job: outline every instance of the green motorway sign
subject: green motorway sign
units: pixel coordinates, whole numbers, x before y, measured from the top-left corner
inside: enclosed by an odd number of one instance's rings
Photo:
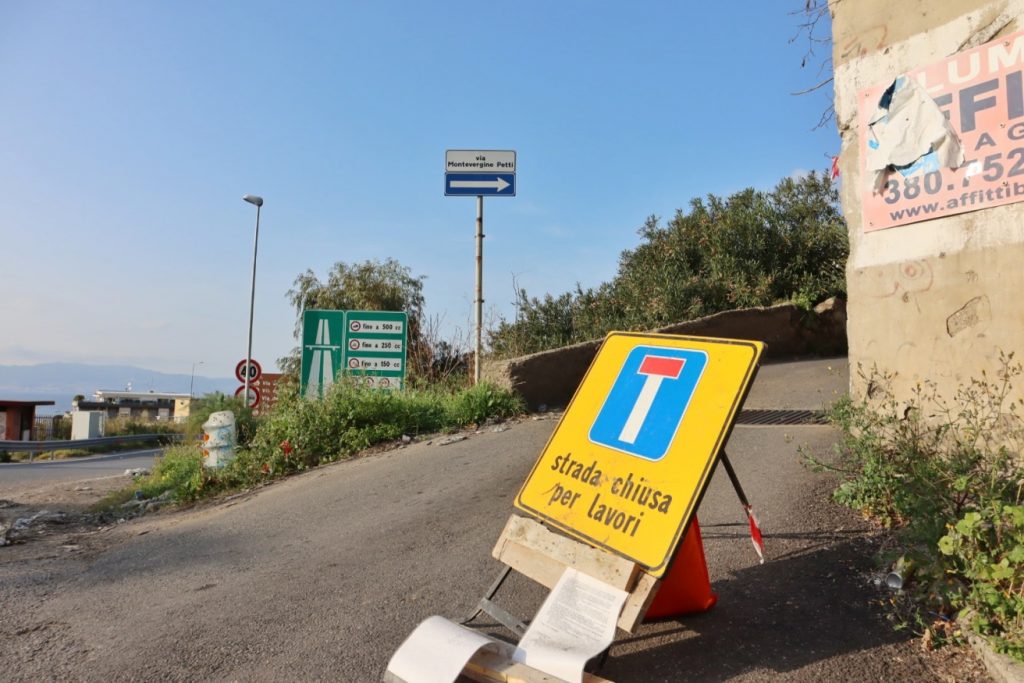
[[[368,386],[400,390],[404,385],[407,356],[408,324],[407,314],[403,312],[383,311],[306,310],[303,315],[302,361],[300,393],[303,397],[320,399],[342,371]]]
[[[330,310],[306,310],[303,314],[303,326],[301,380],[300,391],[302,396],[310,398],[321,398],[328,387],[333,384],[342,368],[342,354],[345,330],[344,311]]]

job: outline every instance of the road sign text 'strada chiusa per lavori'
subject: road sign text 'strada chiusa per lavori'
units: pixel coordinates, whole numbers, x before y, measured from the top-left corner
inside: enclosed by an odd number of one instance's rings
[[[625,477],[617,477],[611,480],[610,499],[607,492],[603,503],[600,488],[606,479],[596,460],[587,463],[574,459],[571,452],[564,455],[557,455],[550,467],[552,471],[597,489],[586,510],[587,517],[614,530],[634,537],[647,509],[664,514],[669,512],[673,497],[654,487],[642,476],[635,478],[633,472],[628,472]],[[584,494],[556,483],[551,490],[549,505],[556,504],[572,508]],[[636,514],[630,513],[624,508],[616,508],[616,497],[642,508]]]

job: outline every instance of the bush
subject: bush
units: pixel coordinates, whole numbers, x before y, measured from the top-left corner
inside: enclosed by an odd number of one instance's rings
[[[53,425],[52,438],[55,440],[68,440],[71,438],[72,420],[69,416],[58,416],[54,418]]]
[[[1019,414],[1021,402],[1010,401],[1012,383],[1024,370],[1010,355],[1002,357],[1002,366],[994,381],[984,375],[957,390],[951,402],[940,396],[931,382],[920,385],[909,402],[899,403],[888,389],[888,378],[878,373],[863,377],[872,398],[858,403],[845,398],[834,407],[833,420],[843,431],[838,449],[843,480],[834,494],[837,500],[898,531],[905,550],[904,560],[917,568],[911,588],[923,609],[947,618],[966,608],[974,614],[972,621],[997,649],[1024,660],[1024,510],[1021,499],[1024,476],[1020,448],[1024,431]]]
[[[174,492],[175,499],[182,501],[193,500],[198,497],[203,487],[203,472],[201,451],[197,445],[181,445],[170,448],[156,461],[151,475],[136,483],[136,487],[145,499],[156,497],[169,490]]]
[[[171,491],[175,500],[182,501],[196,500],[202,494],[207,478],[202,465],[202,455],[197,445],[179,445],[167,449],[163,455],[156,459],[151,474],[139,478],[128,486],[112,492],[96,504],[95,509],[103,510],[115,507],[135,497],[150,499]]]
[[[104,422],[104,436],[117,436],[151,434],[171,435],[185,433],[185,426],[181,423],[177,423],[166,421],[152,421],[129,418],[107,418]]]
[[[967,587],[954,592],[950,598],[955,608],[967,608],[973,629],[989,638],[996,649],[1024,662],[1024,591],[1022,571],[1024,564],[1024,506],[992,503],[979,510],[966,513],[937,544],[953,573],[967,579]]]
[[[278,408],[258,430],[251,447],[277,472],[298,469],[346,456],[381,442],[478,423],[490,418],[506,418],[523,411],[521,400],[509,392],[486,383],[452,393],[436,388],[412,389],[396,392],[374,390],[346,381],[336,383],[322,400],[307,400],[293,395],[279,401]],[[286,455],[281,447],[285,442],[292,451]]]
[[[482,423],[491,418],[506,418],[524,411],[524,405],[518,396],[491,383],[482,382],[474,386],[451,395],[448,399],[445,409],[452,425],[457,426]]]
[[[247,448],[240,448],[234,459],[221,469],[211,470],[203,467],[201,452],[196,444],[173,447],[158,461],[152,474],[102,501],[99,507],[108,507],[127,500],[139,490],[143,498],[153,498],[170,489],[178,501],[189,501],[211,493],[252,486],[271,479],[345,457],[382,442],[484,422],[489,419],[511,417],[524,411],[522,401],[509,392],[486,383],[453,393],[437,388],[390,392],[366,388],[350,382],[340,382],[332,386],[323,400],[311,400],[299,397],[291,386],[278,394],[278,404],[273,413],[258,424]],[[212,397],[206,405],[207,413],[229,405],[222,395]],[[195,417],[199,424],[207,418]]]

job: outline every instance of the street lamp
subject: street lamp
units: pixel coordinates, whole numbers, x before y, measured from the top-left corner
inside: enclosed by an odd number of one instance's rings
[[[247,351],[244,382],[243,403],[247,408],[249,403],[250,373],[250,368],[252,364],[252,336],[256,269],[258,242],[260,210],[264,202],[262,197],[247,194],[243,196],[243,200],[257,207],[256,222],[254,240],[250,303]]]
[[[190,383],[190,399],[194,398],[193,397],[193,392],[195,371],[196,367],[204,364],[204,361],[199,361],[197,362],[193,362]]]

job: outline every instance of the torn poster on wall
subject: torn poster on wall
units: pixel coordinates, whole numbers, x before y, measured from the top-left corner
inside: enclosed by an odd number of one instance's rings
[[[877,111],[868,123],[869,133],[866,159],[868,171],[874,174],[871,183],[874,194],[881,192],[894,171],[904,176],[937,171],[943,168],[955,169],[963,165],[964,155],[957,134],[937,104],[912,77],[900,76],[883,92]]]
[[[955,55],[940,62],[901,75],[892,81],[860,92],[858,105],[861,170],[863,179],[862,208],[864,232],[868,232],[1024,200],[1024,30]]]

